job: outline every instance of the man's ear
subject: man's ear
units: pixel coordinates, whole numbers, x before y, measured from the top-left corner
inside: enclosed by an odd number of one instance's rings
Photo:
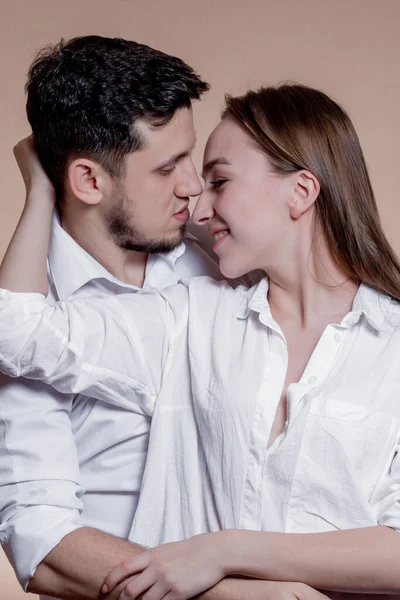
[[[106,173],[102,167],[96,162],[85,158],[76,158],[69,164],[67,173],[68,181],[71,193],[77,198],[88,205],[95,205],[100,203],[103,198],[108,182]]]
[[[320,184],[317,178],[310,172],[305,170],[296,173],[295,186],[294,184],[293,195],[289,203],[290,215],[293,219],[297,219],[300,217],[311,208],[318,197],[320,192]]]

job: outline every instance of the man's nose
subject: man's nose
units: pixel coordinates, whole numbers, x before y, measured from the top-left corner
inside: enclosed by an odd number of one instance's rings
[[[182,198],[186,198],[190,196],[197,196],[202,193],[203,187],[196,170],[191,160],[188,164],[182,171],[182,175],[181,179],[175,189],[175,196]]]

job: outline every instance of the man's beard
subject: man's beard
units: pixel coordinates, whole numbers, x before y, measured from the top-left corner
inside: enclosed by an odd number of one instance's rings
[[[110,236],[117,246],[127,250],[152,254],[164,254],[170,252],[182,242],[186,231],[186,225],[182,225],[174,238],[170,239],[154,239],[148,238],[142,233],[130,222],[131,218],[124,207],[126,195],[123,189],[119,186],[115,185],[112,198],[113,206],[107,216],[107,229]]]

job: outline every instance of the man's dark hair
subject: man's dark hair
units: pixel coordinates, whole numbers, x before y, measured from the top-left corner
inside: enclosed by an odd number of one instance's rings
[[[66,169],[71,159],[81,156],[89,157],[97,161],[114,177],[119,177],[123,172],[126,155],[143,147],[144,141],[134,123],[140,117],[149,119],[155,126],[169,123],[177,109],[190,106],[192,100],[200,98],[201,94],[209,89],[209,85],[200,79],[194,71],[180,59],[138,43],[118,38],[108,38],[97,36],[84,36],[66,41],[62,40],[56,45],[42,49],[30,67],[26,86],[27,98],[27,114],[33,133],[39,157],[60,198],[63,194]]]

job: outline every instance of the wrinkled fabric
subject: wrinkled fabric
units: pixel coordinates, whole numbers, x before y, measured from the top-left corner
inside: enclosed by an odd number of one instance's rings
[[[94,400],[87,395],[62,394],[38,380],[10,379],[4,376],[0,381],[0,539],[21,583],[25,589],[37,566],[65,535],[84,525],[97,528],[123,538],[128,536],[139,495],[149,436],[150,420],[147,416]],[[58,218],[54,214],[48,262],[50,292],[46,302],[50,305],[59,300],[84,298],[92,294],[134,294],[141,291],[116,279],[87,253],[61,228]],[[183,277],[207,274],[217,277],[219,273],[217,267],[192,240],[188,239],[169,254],[149,256],[143,288],[161,288],[176,282]]]
[[[229,528],[290,532],[318,532],[382,525],[400,529],[400,463],[398,457],[400,404],[400,308],[397,302],[365,286],[360,286],[351,310],[340,323],[327,325],[298,383],[290,385],[287,392],[288,418],[283,432],[268,449],[268,440],[287,371],[287,346],[282,331],[272,317],[267,298],[268,284],[266,278],[249,290],[242,287],[234,289],[206,278],[196,278],[159,292],[146,291],[142,294],[89,298],[47,307],[41,295],[0,292],[0,368],[11,375],[22,375],[45,380],[61,392],[82,393],[152,418],[149,446],[140,497],[129,539],[148,546],[181,539],[201,532]]]

